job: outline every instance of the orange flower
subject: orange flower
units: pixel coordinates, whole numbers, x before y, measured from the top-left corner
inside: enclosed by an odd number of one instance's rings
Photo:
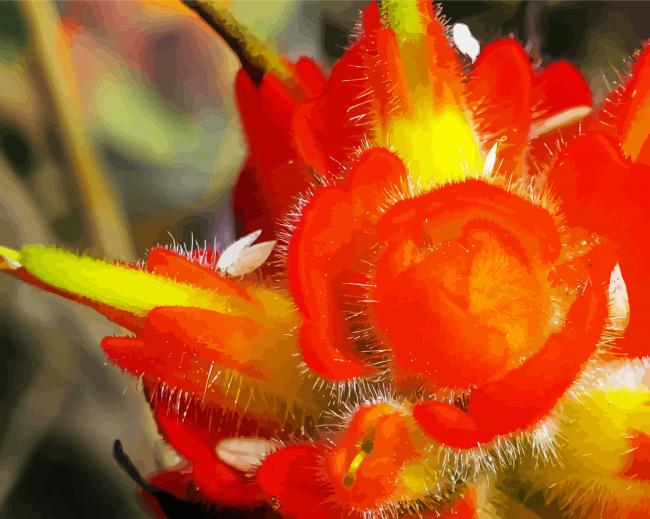
[[[609,275],[617,264],[629,287],[630,323],[626,333],[616,329],[616,342],[627,355],[648,356],[643,310],[649,308],[643,259],[648,245],[639,239],[648,221],[644,200],[648,151],[646,51],[638,60],[630,83],[619,95],[615,131],[605,131],[602,113],[585,120],[592,104],[589,89],[577,70],[565,61],[535,70],[523,48],[509,37],[486,46],[473,65],[455,48],[431,3],[384,0],[365,9],[362,34],[335,66],[328,81],[310,60],[286,65],[287,74],[240,72],[235,86],[251,153],[235,190],[234,205],[244,237],[224,251],[152,249],[142,267],[110,265],[49,248],[0,249],[3,269],[29,282],[90,305],[133,332],[133,337],[107,338],[101,343],[111,362],[142,379],[162,435],[187,460],[187,467],[152,480],[178,497],[249,509],[265,505],[288,517],[356,517],[390,512],[404,517],[425,512],[471,517],[479,506],[470,484],[480,475],[518,457],[523,449],[546,452],[554,444],[553,425],[572,395],[591,380],[587,375],[598,357],[608,360],[614,317]],[[590,131],[573,139],[555,161],[550,156],[537,168],[541,140],[548,142],[559,128],[582,122]],[[256,276],[275,243],[253,244],[260,234],[286,242],[276,249],[273,276]]]

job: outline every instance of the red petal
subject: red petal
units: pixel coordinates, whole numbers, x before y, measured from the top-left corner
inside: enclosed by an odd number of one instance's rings
[[[627,82],[611,92],[594,118],[587,123],[587,129],[608,133],[621,143],[624,153],[634,161],[647,165],[650,165],[650,150],[646,148],[646,143],[650,129],[648,122],[650,115],[650,43],[646,42],[643,49],[636,55],[634,64]]]
[[[461,498],[454,501],[446,506],[439,517],[439,519],[478,519],[479,517],[477,512],[476,493],[474,489],[468,489]]]
[[[207,377],[212,365],[233,370],[254,378],[265,378],[269,376],[264,365],[253,350],[261,330],[251,318],[229,315],[192,307],[158,307],[150,311],[147,315],[142,339],[107,338],[101,344],[113,362],[133,373],[158,377],[172,387],[179,387],[194,394],[202,395],[205,390]]]
[[[618,113],[617,124],[623,150],[633,161],[637,161],[650,132],[650,43],[646,43],[645,47],[636,59],[630,78],[625,88],[622,98],[622,103]],[[645,160],[644,154],[641,158]]]
[[[231,296],[250,301],[251,297],[242,286],[232,280],[222,276],[212,268],[191,260],[164,247],[155,247],[148,252],[146,263],[146,271],[206,289],[215,291],[226,296]]]
[[[349,322],[343,319],[346,299],[340,292],[341,284],[357,282],[364,284],[363,267],[359,262],[374,243],[369,231],[382,203],[386,198],[385,190],[400,183],[405,176],[403,164],[387,150],[377,148],[363,155],[340,186],[326,187],[319,190],[302,212],[300,223],[289,244],[288,269],[291,291],[304,319],[300,334],[300,342],[305,362],[318,373],[329,379],[341,380],[365,374],[369,371],[356,355],[354,342],[350,338]],[[364,296],[358,293],[359,300]]]
[[[485,148],[490,149],[494,143],[498,141],[497,165],[502,173],[509,175],[518,173],[528,139],[531,123],[532,77],[531,67],[528,56],[519,43],[512,39],[502,39],[487,45],[481,52],[471,73],[467,95],[469,104],[478,125],[478,131],[486,142]]]
[[[322,444],[288,446],[266,457],[257,473],[257,481],[266,494],[269,501],[279,503],[278,511],[284,516],[296,519],[329,519],[334,517],[343,519],[349,516],[328,500],[328,488],[320,478],[319,468],[321,464],[321,453],[328,448]]]
[[[271,208],[266,204],[265,195],[258,179],[260,175],[254,165],[253,161],[250,157],[240,172],[233,191],[233,209],[237,219],[236,223],[238,235],[246,235],[259,229],[263,230],[260,240],[270,240],[275,238],[274,223],[278,216],[273,214]]]
[[[360,509],[378,509],[393,499],[398,486],[398,474],[405,463],[421,454],[411,442],[409,428],[414,425],[398,410],[390,404],[379,403],[364,406],[356,411],[349,425],[337,443],[336,447],[325,454],[325,466],[328,484],[333,488],[336,501],[347,508]],[[366,450],[360,462],[358,456],[362,450],[362,445],[371,437],[372,449]]]
[[[237,470],[221,462],[214,452],[218,440],[229,435],[222,422],[218,431],[206,427],[204,423],[192,419],[193,413],[189,413],[183,418],[176,413],[165,409],[170,406],[162,402],[154,408],[156,421],[163,436],[180,454],[192,463],[192,473],[194,482],[204,497],[220,504],[242,506],[258,506],[264,502],[264,498],[259,487],[256,482]],[[231,424],[234,431],[238,424]]]
[[[256,85],[243,70],[237,76],[235,85],[240,113],[249,148],[250,157],[241,182],[235,189],[237,216],[246,228],[250,228],[247,218],[261,215],[269,220],[261,222],[265,240],[273,238],[277,219],[284,215],[293,202],[295,196],[306,189],[310,179],[297,156],[291,134],[291,123],[296,101],[294,95],[275,77],[267,74],[260,85]],[[301,68],[308,67],[303,64]]]
[[[396,368],[408,374],[424,374],[429,380],[446,387],[463,388],[492,380],[513,367],[508,352],[512,351],[505,330],[469,311],[470,290],[469,285],[474,254],[483,246],[471,236],[475,230],[498,241],[500,249],[522,268],[522,277],[529,271],[546,271],[559,255],[560,242],[555,223],[547,211],[497,187],[478,181],[468,181],[449,185],[419,197],[398,202],[382,218],[379,224],[379,239],[387,245],[376,262],[372,311],[376,327],[392,350]],[[545,297],[541,292],[524,317],[531,331],[543,326],[537,305],[545,305]],[[539,284],[534,277],[525,277],[523,283],[538,289]],[[517,293],[527,301],[531,301],[525,289]],[[519,352],[520,344],[512,347]]]
[[[372,0],[368,5],[363,14],[362,21],[362,26],[365,33],[369,33],[373,31],[381,28],[381,15],[378,3],[374,0]]]
[[[620,472],[620,476],[632,479],[646,481],[650,481],[650,435],[637,430],[632,430],[628,432],[630,450],[626,455],[626,467]],[[645,404],[650,407],[650,401]]]
[[[594,231],[610,239],[615,245],[615,254],[620,264],[623,277],[626,283],[630,306],[630,320],[624,338],[616,343],[627,355],[642,356],[650,353],[650,334],[644,316],[650,309],[650,273],[647,268],[647,259],[650,254],[650,244],[640,237],[644,236],[650,223],[650,211],[645,198],[650,190],[650,168],[639,164],[634,164],[624,158],[615,138],[601,133],[591,133],[577,138],[570,142],[550,172],[548,182],[553,193],[558,197],[561,210],[569,225]]]
[[[301,57],[293,67],[296,78],[298,80],[302,96],[309,98],[321,95],[325,89],[327,84],[327,80],[319,66],[311,59],[307,57]]]
[[[559,197],[561,211],[567,219],[568,224],[574,226],[582,226],[589,230],[608,236],[621,232],[628,235],[630,231],[621,227],[621,220],[626,218],[627,208],[623,206],[631,201],[624,199],[626,186],[631,180],[630,164],[626,163],[615,140],[601,133],[591,133],[573,139],[567,146],[549,173],[548,184],[553,194]]]
[[[645,138],[645,140],[637,158],[637,162],[646,166],[650,166],[650,136]]]
[[[575,123],[590,113],[592,104],[592,98],[590,88],[585,79],[577,68],[567,61],[557,61],[535,73],[532,94],[533,126],[530,132],[534,135],[540,135],[552,130]]]
[[[149,477],[149,483],[155,487],[163,490],[182,500],[190,500],[191,488],[194,486],[191,469],[186,468],[179,470],[164,471],[154,474]],[[145,491],[141,491],[141,497],[154,515],[161,519],[167,519],[168,517],[164,512],[155,496]]]
[[[366,74],[364,56],[372,42],[370,36],[364,36],[349,49],[345,53],[334,66],[327,87],[322,96],[315,99],[302,102],[296,110],[292,125],[296,146],[304,162],[324,177],[336,176],[341,170],[341,165],[348,163],[352,152],[360,145],[364,130],[361,119],[368,114],[370,105],[364,97],[367,86],[365,78]]]
[[[595,349],[607,318],[607,301],[602,281],[596,278],[593,289],[589,284],[570,310],[563,331],[551,336],[544,347],[520,367],[512,371],[499,380],[478,388],[471,394],[467,412],[445,402],[425,402],[416,406],[413,412],[417,421],[430,436],[444,445],[459,448],[470,448],[489,442],[497,436],[530,428],[547,415],[574,381],[583,366]]]
[[[428,71],[430,84],[432,85],[434,106],[439,102],[443,101],[450,102],[446,95],[442,95],[443,91],[448,90],[457,103],[463,98],[462,65],[458,58],[458,54],[446,34],[446,28],[440,16],[441,12],[441,7],[430,2],[419,2],[418,7],[422,21],[426,28],[426,45],[428,53]]]

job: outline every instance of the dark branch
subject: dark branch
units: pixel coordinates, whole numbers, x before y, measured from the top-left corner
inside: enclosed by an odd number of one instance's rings
[[[223,19],[210,4],[197,0],[180,0],[187,6],[201,17],[225,42],[234,52],[237,56],[243,68],[254,83],[260,84],[266,71],[259,62],[253,62],[247,52],[244,43],[225,24]]]

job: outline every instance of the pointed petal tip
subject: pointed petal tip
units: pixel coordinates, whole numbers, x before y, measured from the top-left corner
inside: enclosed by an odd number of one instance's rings
[[[8,248],[9,247],[0,246],[0,270],[16,270],[22,267],[22,265],[20,262],[20,252],[14,249]]]

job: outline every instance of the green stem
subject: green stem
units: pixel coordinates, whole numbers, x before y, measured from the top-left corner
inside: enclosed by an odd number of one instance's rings
[[[283,61],[277,52],[234,18],[220,0],[180,0],[184,4],[197,14],[216,32],[221,36],[238,57],[244,69],[255,83],[259,84],[266,72],[271,73],[283,82],[291,82],[293,76],[290,70]]]

